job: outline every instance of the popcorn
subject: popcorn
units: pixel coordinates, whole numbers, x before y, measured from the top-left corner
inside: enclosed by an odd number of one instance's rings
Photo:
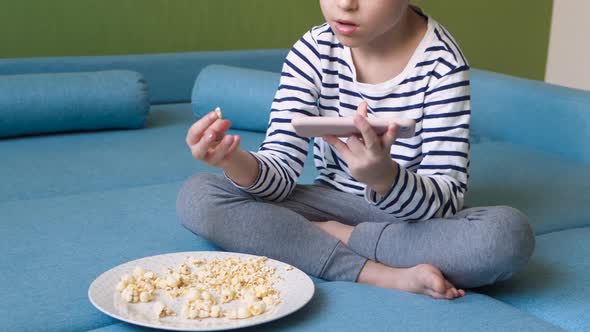
[[[153,298],[152,293],[147,291],[144,291],[140,293],[139,298],[140,301],[145,303],[146,302],[150,302]]]
[[[204,290],[201,294],[201,298],[206,301],[211,300],[212,300],[213,297],[212,296],[209,292],[205,291]]]
[[[234,309],[230,309],[232,310],[228,310],[224,311],[224,316],[228,318],[229,319],[236,319],[238,318],[237,313],[238,312]]]
[[[250,313],[255,316],[262,314],[266,309],[266,307],[265,303],[261,301],[258,301],[251,304],[247,307]]]
[[[237,311],[237,318],[242,319],[248,318],[252,315],[251,314],[247,307],[240,307]]]
[[[130,284],[121,292],[121,296],[122,296],[124,300],[130,303],[138,302],[139,298],[139,296],[135,286]]]
[[[127,284],[127,283],[122,280],[121,281],[120,280],[116,286],[116,290],[120,292],[121,292],[126,288]]]
[[[189,319],[211,319],[225,317],[229,319],[244,319],[263,314],[271,307],[280,303],[280,294],[273,286],[277,279],[276,268],[266,266],[267,257],[255,257],[244,259],[230,257],[223,259],[199,259],[187,257],[186,261],[176,268],[164,267],[162,276],[138,266],[134,269],[132,274],[124,274],[116,286],[116,290],[127,303],[152,302],[160,293],[164,293],[174,300],[183,298],[184,302],[182,306],[182,317]],[[153,313],[159,318],[177,315],[161,301],[155,301],[153,305]],[[239,306],[234,309],[225,310],[221,305],[235,301],[239,301]]]
[[[242,296],[243,301],[249,304],[257,301],[258,299],[254,293],[250,292],[246,292],[245,295]]]
[[[221,293],[222,303],[227,303],[232,301],[235,297],[235,291],[232,289],[224,288]]]
[[[186,275],[190,274],[191,270],[190,269],[187,265],[183,263],[180,267],[179,269],[179,273],[185,275]]]
[[[221,308],[219,306],[215,305],[213,307],[212,305],[210,312],[210,316],[214,318],[218,318],[220,316],[221,312]]]
[[[144,276],[145,272],[146,271],[142,268],[138,266],[137,266],[134,271],[133,274],[136,278],[140,278]]]
[[[255,295],[257,298],[261,298],[265,297],[268,293],[268,289],[265,287],[261,285],[255,287]]]
[[[198,289],[194,288],[190,288],[186,294],[186,299],[189,301],[193,301],[198,299],[201,298],[201,293]]]
[[[156,318],[163,318],[167,316],[175,316],[176,314],[173,310],[169,309],[165,304],[159,301],[157,301],[156,303],[155,301],[153,308],[153,312]]]
[[[122,276],[121,281],[122,282],[124,282],[126,284],[133,283],[135,282],[135,278],[131,275],[130,274],[126,274]]]

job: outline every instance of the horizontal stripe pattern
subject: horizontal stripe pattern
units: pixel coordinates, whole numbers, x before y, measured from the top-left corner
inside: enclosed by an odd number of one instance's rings
[[[319,138],[314,139],[313,152],[315,165],[319,173],[316,180],[335,189],[366,198],[367,202],[390,214],[393,218],[411,221],[425,220],[434,217],[447,217],[462,209],[469,171],[469,128],[471,111],[470,102],[469,67],[461,51],[449,33],[429,16],[428,31],[412,61],[401,74],[389,81],[378,84],[365,84],[356,82],[355,67],[350,56],[350,50],[339,42],[328,24],[314,27],[299,40],[288,54],[282,69],[281,80],[272,104],[266,137],[259,150],[252,153],[259,162],[259,173],[254,185],[243,189],[261,198],[274,201],[285,200],[293,190],[302,171],[309,146],[309,139],[297,136],[290,121],[299,116],[352,117],[360,103],[366,100],[369,106],[369,117],[398,117],[416,119],[416,136],[397,140],[391,148],[391,157],[399,166],[399,171],[389,191],[381,196],[352,177],[344,159],[335,149]]]

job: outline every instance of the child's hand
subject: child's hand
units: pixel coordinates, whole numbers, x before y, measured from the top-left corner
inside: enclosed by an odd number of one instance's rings
[[[238,135],[226,135],[225,133],[231,125],[231,121],[220,119],[217,113],[213,111],[204,116],[192,125],[188,131],[186,138],[186,142],[191,151],[194,158],[214,167],[225,168],[231,155],[239,148],[240,138]]]
[[[391,146],[396,139],[399,128],[396,124],[390,124],[386,133],[379,137],[371,127],[367,120],[367,102],[362,102],[357,109],[357,113],[354,118],[354,124],[361,131],[362,137],[354,136],[349,137],[346,144],[334,136],[326,136],[322,138],[335,148],[341,155],[347,164],[351,174],[355,179],[366,184],[379,194],[384,195],[393,184],[394,179],[397,175],[399,166],[391,159],[390,154]]]

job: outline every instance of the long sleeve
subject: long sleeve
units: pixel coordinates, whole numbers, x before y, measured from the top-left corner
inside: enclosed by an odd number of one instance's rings
[[[301,173],[306,159],[309,147],[309,138],[300,137],[295,132],[291,124],[293,118],[299,116],[318,116],[317,101],[321,84],[320,56],[317,50],[317,44],[309,31],[293,47],[288,54],[284,63],[279,86],[272,104],[266,136],[258,151],[251,154],[258,160],[259,168],[259,175],[252,186],[240,188],[260,198],[271,201],[282,201],[292,192]]]
[[[422,121],[420,136],[422,140],[422,159],[415,173],[400,166],[398,175],[388,193],[380,197],[368,187],[364,194],[368,202],[399,219],[410,221],[426,220],[435,217],[447,217],[462,209],[464,195],[467,189],[469,161],[469,140],[470,100],[469,69],[467,65],[453,67],[443,75],[434,75],[425,94],[422,118],[416,121]]]

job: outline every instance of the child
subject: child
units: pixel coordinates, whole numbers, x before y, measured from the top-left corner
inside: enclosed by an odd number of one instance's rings
[[[273,103],[266,137],[257,153],[240,150],[240,136],[225,134],[231,124],[213,112],[200,119],[189,129],[186,141],[196,159],[223,170],[225,175],[199,174],[187,181],[179,194],[177,208],[182,223],[191,231],[209,239],[225,250],[263,255],[289,263],[312,275],[329,280],[347,280],[428,295],[434,298],[453,299],[465,295],[463,288],[476,287],[507,279],[526,264],[534,249],[534,237],[525,215],[510,207],[462,208],[468,180],[470,99],[469,66],[455,41],[444,27],[405,0],[319,0],[327,23],[310,29],[292,48],[284,63],[280,84]],[[313,186],[297,184],[308,150],[309,140],[295,134],[289,120],[302,115],[311,116],[352,117],[362,134],[341,140],[331,136],[314,139],[314,161],[319,173]],[[416,137],[396,140],[397,127],[393,125],[380,137],[368,125],[367,117],[399,117],[416,119]]]

